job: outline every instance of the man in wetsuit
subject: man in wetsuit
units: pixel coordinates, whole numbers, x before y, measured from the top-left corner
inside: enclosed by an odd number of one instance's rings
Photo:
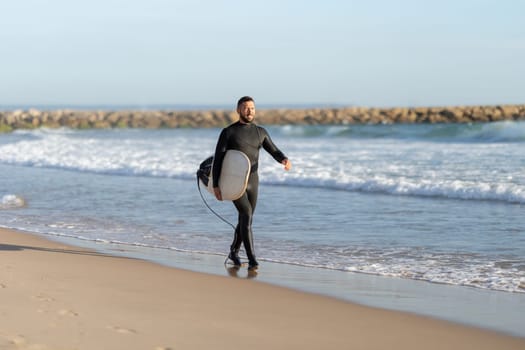
[[[241,151],[247,155],[251,164],[251,168],[246,191],[241,197],[233,202],[238,212],[238,222],[228,257],[235,266],[242,266],[238,254],[241,244],[243,244],[249,261],[249,270],[256,270],[259,264],[256,259],[253,246],[252,227],[252,220],[257,200],[259,179],[257,171],[258,167],[259,150],[262,146],[274,159],[284,165],[285,170],[291,169],[291,163],[285,155],[275,146],[266,130],[262,127],[258,126],[253,123],[255,115],[255,104],[253,98],[246,96],[240,98],[237,105],[238,121],[223,129],[218,140],[214,157],[213,178],[214,193],[218,200],[222,200],[221,192],[218,184],[223,160],[227,150],[231,149]]]

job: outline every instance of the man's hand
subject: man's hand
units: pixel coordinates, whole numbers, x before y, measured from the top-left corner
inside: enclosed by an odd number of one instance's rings
[[[222,201],[222,195],[221,191],[219,187],[215,187],[213,188],[215,196],[217,200]]]
[[[292,167],[292,166],[291,162],[287,159],[286,159],[282,161],[283,166],[284,164],[284,169],[287,171],[291,169]]]

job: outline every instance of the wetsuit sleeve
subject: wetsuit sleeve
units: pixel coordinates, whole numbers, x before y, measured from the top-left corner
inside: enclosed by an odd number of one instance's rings
[[[267,132],[264,128],[260,128],[262,129],[263,140],[262,145],[265,150],[278,162],[280,163],[287,158],[275,145]]]
[[[226,129],[223,129],[220,135],[217,143],[215,152],[214,157],[212,172],[213,178],[213,187],[219,187],[219,180],[222,167],[223,160],[227,150],[227,134]]]

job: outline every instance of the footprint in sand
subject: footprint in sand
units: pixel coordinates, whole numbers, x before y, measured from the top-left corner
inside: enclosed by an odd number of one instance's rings
[[[51,302],[55,301],[55,299],[49,296],[47,296],[43,294],[39,294],[35,296],[32,297],[35,299],[42,302]]]
[[[63,309],[56,312],[61,316],[66,316],[75,317],[79,314],[71,310]]]
[[[12,336],[0,335],[0,349],[22,349],[41,350],[45,350],[50,349],[46,346],[41,344],[33,344],[28,342],[25,337],[21,335]]]
[[[27,341],[26,340],[23,336],[19,335],[14,336],[2,335],[2,339],[0,342],[1,347],[2,345],[2,349],[7,349],[20,348],[27,345]]]
[[[118,326],[107,326],[107,329],[109,329],[121,334],[135,334],[138,332],[134,330]]]

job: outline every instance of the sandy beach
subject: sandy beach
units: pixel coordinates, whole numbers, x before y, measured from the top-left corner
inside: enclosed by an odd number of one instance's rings
[[[112,256],[47,240],[31,234],[0,229],[0,290],[2,301],[0,308],[0,349],[228,349],[240,347],[255,349],[489,349],[525,349],[525,339],[500,334],[400,312],[370,308],[326,297],[299,292],[251,280],[197,273],[166,267],[137,259]]]

